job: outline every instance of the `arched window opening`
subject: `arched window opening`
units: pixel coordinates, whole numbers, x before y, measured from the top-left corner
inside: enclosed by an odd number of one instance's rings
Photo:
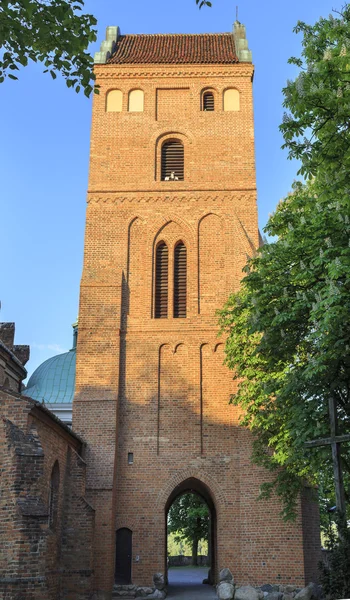
[[[187,285],[187,252],[185,244],[183,242],[179,242],[175,247],[174,256],[174,318],[186,318],[186,307]]]
[[[59,468],[58,461],[56,461],[53,467],[51,475],[49,493],[49,526],[51,529],[55,529],[57,524],[58,509],[59,489]]]
[[[214,96],[213,92],[209,91],[208,91],[203,94],[203,106],[202,110],[205,111],[214,111]]]
[[[168,318],[168,248],[164,241],[157,246],[156,253],[155,284],[155,318]]]
[[[131,112],[143,112],[144,110],[144,93],[142,90],[136,89],[137,90],[132,90],[129,92],[129,96],[128,111]]]
[[[228,89],[224,91],[224,111],[239,111],[240,109],[240,95],[237,89]]]
[[[184,180],[184,146],[180,140],[169,140],[164,143],[161,150],[161,179],[166,181],[175,180]]]
[[[119,90],[112,90],[107,93],[106,100],[106,112],[121,112],[122,110],[123,93]]]

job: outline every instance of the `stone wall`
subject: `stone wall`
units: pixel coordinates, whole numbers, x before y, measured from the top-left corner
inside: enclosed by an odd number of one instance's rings
[[[192,556],[176,555],[178,556],[168,556],[168,567],[175,567],[188,566],[192,565]],[[210,561],[208,556],[202,555],[198,555],[197,560],[197,566],[210,566]]]

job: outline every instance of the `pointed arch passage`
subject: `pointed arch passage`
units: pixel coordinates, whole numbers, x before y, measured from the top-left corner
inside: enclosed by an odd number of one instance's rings
[[[155,318],[168,318],[168,248],[165,242],[160,242],[156,249],[155,281]]]
[[[185,245],[183,242],[179,242],[175,247],[174,256],[174,318],[186,318],[187,290],[187,250]]]
[[[207,536],[208,548],[208,557],[210,568],[208,574],[208,578],[211,585],[215,583],[215,579],[217,563],[216,561],[217,549],[217,524],[216,509],[211,490],[200,480],[194,477],[190,477],[177,485],[168,498],[165,507],[166,523],[168,523],[169,512],[174,501],[182,496],[189,494],[193,494],[204,502],[208,510],[208,515],[209,519]],[[166,548],[165,556],[167,556],[167,550]],[[165,566],[167,572],[167,563]]]
[[[184,147],[181,141],[177,139],[167,141],[162,145],[161,154],[161,180],[165,181],[172,180],[184,180]]]

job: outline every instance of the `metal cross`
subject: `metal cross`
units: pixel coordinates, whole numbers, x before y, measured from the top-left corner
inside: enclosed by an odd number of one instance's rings
[[[305,446],[310,448],[320,446],[331,445],[332,450],[334,481],[336,494],[336,506],[341,519],[346,519],[346,507],[344,487],[341,462],[341,456],[340,452],[341,448],[341,443],[350,442],[350,434],[341,435],[337,435],[338,424],[337,421],[337,405],[335,397],[330,397],[329,402],[329,413],[331,433],[331,437],[322,439],[305,442]]]

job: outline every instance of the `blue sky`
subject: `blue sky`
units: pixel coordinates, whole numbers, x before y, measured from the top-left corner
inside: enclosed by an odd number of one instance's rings
[[[29,374],[46,358],[69,349],[72,341],[71,325],[78,314],[79,286],[82,268],[91,111],[91,100],[67,88],[61,77],[54,81],[46,74],[42,74],[43,66],[31,64],[20,72],[18,82],[7,80],[0,87],[1,136],[0,141],[1,184],[0,205],[0,243],[1,259],[0,298],[2,304],[1,321],[16,321],[16,343],[31,344],[31,358],[27,366]],[[239,20],[246,25],[248,40],[255,66],[254,95],[259,224],[262,229],[279,200],[288,192],[297,170],[297,165],[287,160],[286,153],[281,150],[282,139],[278,129],[283,113],[281,90],[287,79],[295,77],[296,69],[287,64],[288,57],[301,53],[301,36],[291,32],[299,19],[313,24],[320,16],[328,16],[332,8],[339,8],[342,3],[329,0],[295,0],[289,3],[282,0],[246,0],[239,4]],[[235,18],[236,4],[227,0],[213,0],[212,8],[197,9],[194,0],[179,0],[170,4],[160,0],[117,2],[110,0],[87,0],[86,9],[98,18],[98,42],[91,46],[91,52],[97,51],[107,25],[119,25],[122,33],[194,33],[230,31]]]

